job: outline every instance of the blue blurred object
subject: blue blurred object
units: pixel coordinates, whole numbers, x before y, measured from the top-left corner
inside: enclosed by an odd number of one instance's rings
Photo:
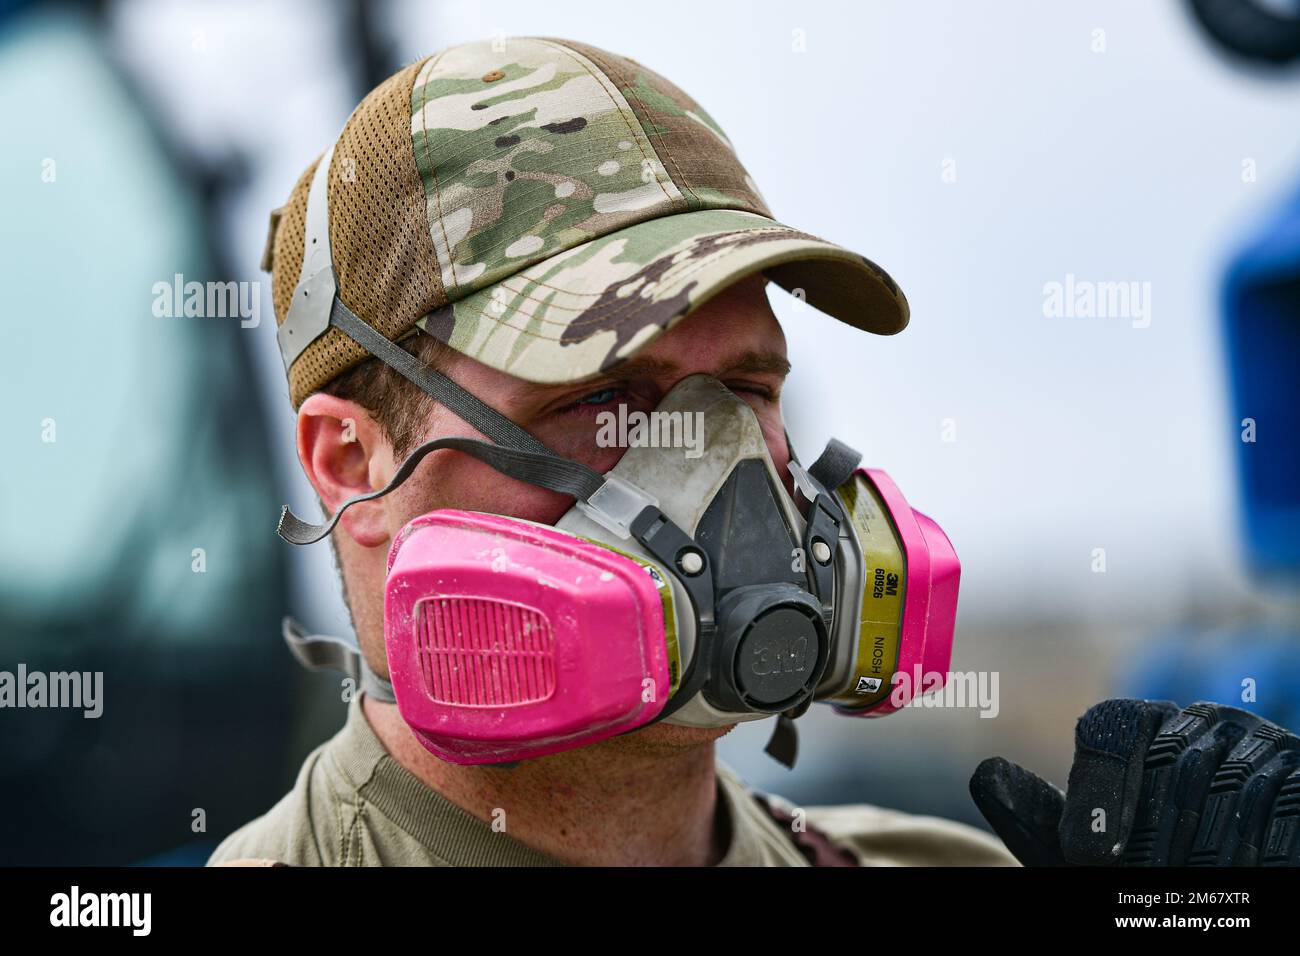
[[[1291,730],[1300,729],[1300,641],[1295,630],[1286,627],[1262,624],[1226,627],[1218,630],[1193,633],[1178,631],[1159,636],[1131,662],[1116,690],[1116,696],[1171,700],[1183,706],[1198,701],[1212,701],[1246,709]],[[1248,689],[1252,692],[1244,702],[1242,693]]]
[[[1295,387],[1300,368],[1300,191],[1233,260],[1226,275],[1222,303],[1236,429],[1244,430],[1243,420],[1255,422],[1255,442],[1235,440],[1240,484],[1239,502],[1244,524],[1247,559],[1252,571],[1263,578],[1282,578],[1293,585],[1300,576],[1300,443],[1300,391]]]
[[[1226,273],[1221,302],[1229,375],[1245,558],[1256,583],[1281,593],[1283,600],[1294,600],[1300,577],[1300,450],[1294,438],[1300,431],[1300,390],[1296,386],[1300,363],[1300,195],[1299,191],[1232,259]],[[1300,631],[1292,624],[1259,623],[1208,631],[1179,631],[1156,638],[1120,681],[1119,695],[1172,700],[1183,705],[1202,699],[1237,705],[1291,729],[1300,728]],[[1248,685],[1254,693],[1242,699]]]

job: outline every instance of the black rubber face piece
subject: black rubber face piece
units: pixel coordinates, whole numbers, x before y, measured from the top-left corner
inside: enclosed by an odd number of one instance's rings
[[[715,589],[718,594],[749,584],[784,582],[803,586],[806,582],[806,573],[794,570],[793,551],[800,543],[786,523],[765,467],[759,459],[746,459],[738,463],[702,517],[695,531],[695,539],[712,559]]]
[[[809,679],[818,661],[819,640],[816,625],[800,610],[789,607],[776,607],[764,613],[752,623],[741,638],[735,655],[735,682],[737,690],[746,698],[757,704],[771,706],[798,695]]]

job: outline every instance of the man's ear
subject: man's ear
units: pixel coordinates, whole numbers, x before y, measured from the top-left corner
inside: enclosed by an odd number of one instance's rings
[[[320,392],[308,396],[299,409],[297,421],[297,444],[299,459],[306,474],[328,512],[333,515],[348,498],[375,490],[387,483],[392,467],[392,448],[382,430],[365,408],[353,402]],[[385,544],[389,538],[382,501],[360,502],[349,508],[340,519],[339,526],[361,546],[371,548]]]

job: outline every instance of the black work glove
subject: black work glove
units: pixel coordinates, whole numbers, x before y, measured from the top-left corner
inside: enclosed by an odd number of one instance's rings
[[[1201,702],[1180,710],[1173,702],[1114,699],[1095,704],[1077,721],[1074,756],[1065,794],[1033,773],[999,756],[982,761],[971,780],[970,790],[977,807],[1009,849],[1024,865],[1221,866],[1300,866],[1300,737],[1238,708]]]

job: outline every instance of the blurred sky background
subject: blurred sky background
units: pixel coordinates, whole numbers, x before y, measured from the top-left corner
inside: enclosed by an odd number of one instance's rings
[[[979,822],[964,785],[979,759],[1000,752],[1064,784],[1075,719],[1095,700],[1131,686],[1129,669],[1142,648],[1211,645],[1248,621],[1295,622],[1295,590],[1259,583],[1244,560],[1234,460],[1240,425],[1230,401],[1220,296],[1227,263],[1260,224],[1300,188],[1300,74],[1235,64],[1216,51],[1183,3],[889,2],[824,3],[282,2],[135,2],[7,7],[0,25],[0,96],[11,125],[3,150],[4,336],[31,359],[0,387],[8,413],[0,426],[18,467],[6,468],[0,590],[18,655],[5,648],[0,667],[39,666],[45,608],[64,600],[96,523],[120,512],[90,487],[104,476],[116,496],[138,496],[142,480],[176,491],[197,431],[228,468],[238,444],[242,498],[182,496],[210,525],[164,553],[155,539],[137,536],[100,561],[132,569],[189,560],[190,539],[220,540],[251,569],[193,595],[194,576],[156,573],[155,600],[201,619],[188,629],[209,652],[212,699],[252,716],[229,753],[247,753],[268,695],[285,695],[264,761],[246,766],[248,788],[208,820],[216,840],[288,789],[303,755],[342,723],[333,684],[292,674],[274,622],[289,611],[319,630],[350,634],[328,547],[294,550],[272,539],[279,501],[318,513],[293,452],[293,418],[276,343],[269,279],[258,271],[269,216],[374,82],[415,59],[452,43],[514,34],[568,37],[631,56],[690,92],[725,129],[778,219],[866,254],[893,274],[911,301],[912,325],[894,339],[861,334],[771,291],[795,365],[784,404],[795,446],[810,459],[832,434],[859,448],[949,534],[964,565],[954,669],[1000,672],[1000,716],[989,721],[973,710],[910,710],[885,720],[849,721],[819,707],[800,721],[804,752],[793,774],[760,753],[771,724],[744,725],[723,741],[721,755],[754,783],[803,802],[865,801]],[[202,270],[214,278],[262,282],[261,325],[221,321],[203,331],[149,314],[152,282]],[[1082,281],[1150,283],[1150,320],[1045,317],[1045,283]],[[102,833],[94,859],[126,863],[193,841],[184,811],[175,839]],[[52,739],[23,758],[68,782],[89,772],[76,743]],[[232,631],[278,675],[262,695],[247,690],[251,657],[222,655]],[[187,669],[167,624],[125,619],[114,625],[127,636],[153,627],[153,648]],[[174,409],[211,357],[224,368],[179,423]],[[61,458],[34,462],[40,420],[57,417]],[[257,605],[256,618],[205,630],[204,621]],[[225,402],[230,419],[214,432],[201,409]],[[41,161],[58,157],[59,184],[41,183]],[[133,729],[108,751],[148,747]],[[50,193],[61,190],[61,220],[49,221]],[[26,843],[13,861],[48,860]],[[123,769],[116,785],[127,794],[139,781]],[[1095,548],[1105,548],[1106,573],[1094,572]],[[100,754],[97,774],[123,766]]]

